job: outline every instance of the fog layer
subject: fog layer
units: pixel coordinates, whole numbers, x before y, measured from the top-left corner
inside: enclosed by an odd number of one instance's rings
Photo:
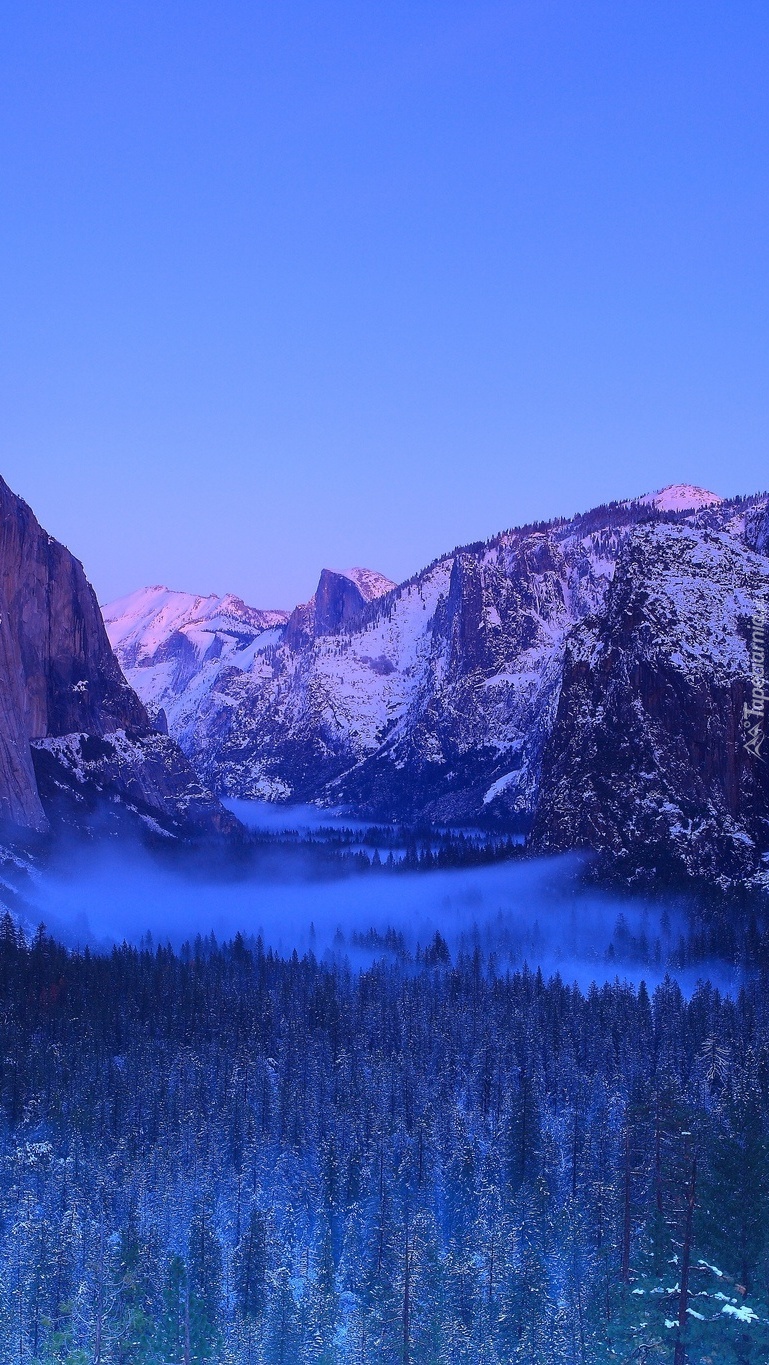
[[[382,871],[335,877],[313,875],[305,861],[287,856],[276,873],[253,870],[228,878],[180,864],[173,867],[135,847],[97,845],[68,852],[40,876],[27,898],[30,925],[43,921],[51,933],[69,945],[105,949],[124,940],[138,943],[147,936],[176,946],[213,933],[220,942],[240,932],[281,953],[347,954],[354,965],[364,965],[384,951],[409,956],[428,947],[439,932],[452,954],[479,946],[485,955],[495,953],[499,967],[528,965],[581,984],[621,977],[653,984],[672,967],[684,986],[692,986],[697,973],[676,971],[675,951],[685,923],[681,909],[640,897],[617,897],[583,886],[578,858],[500,862],[484,867],[411,873]]]

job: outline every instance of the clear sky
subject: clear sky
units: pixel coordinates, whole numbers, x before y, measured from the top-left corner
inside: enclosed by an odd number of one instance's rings
[[[151,582],[203,592],[233,590],[258,606],[289,605],[309,595],[322,565],[367,564],[399,580],[444,550],[515,523],[686,480],[729,494],[769,485],[769,7],[764,0],[507,0],[5,0],[0,17],[0,472],[83,561],[103,600]]]

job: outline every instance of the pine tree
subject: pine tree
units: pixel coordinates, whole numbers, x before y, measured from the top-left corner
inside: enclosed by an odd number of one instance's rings
[[[254,1207],[250,1214],[248,1227],[236,1249],[234,1263],[236,1302],[241,1313],[252,1319],[262,1320],[266,1311],[268,1290],[267,1279],[268,1266],[267,1249],[267,1217],[261,1209]]]
[[[293,1365],[300,1359],[301,1341],[299,1326],[299,1316],[288,1267],[284,1265],[277,1270],[273,1279],[270,1310],[267,1328],[266,1353],[267,1365]]]
[[[189,1291],[186,1265],[181,1257],[174,1255],[169,1262],[163,1297],[163,1305],[159,1333],[159,1344],[163,1355],[170,1365],[190,1365],[189,1312]]]
[[[115,1317],[116,1321],[115,1338],[112,1351],[116,1365],[143,1365],[151,1356],[153,1336],[153,1325],[160,1312],[160,1306],[153,1286],[149,1250],[142,1238],[135,1204],[131,1203],[125,1223],[120,1231],[113,1273],[116,1295]]]
[[[214,1360],[220,1339],[220,1315],[222,1284],[222,1249],[214,1230],[210,1209],[201,1205],[194,1215],[190,1226],[188,1271],[189,1281],[189,1310],[191,1362]]]
[[[324,1214],[320,1219],[316,1237],[315,1265],[311,1284],[305,1291],[308,1302],[305,1317],[305,1331],[306,1341],[305,1358],[308,1365],[335,1365],[336,1358],[335,1339],[338,1315],[338,1297],[336,1288],[331,1225],[328,1216]]]

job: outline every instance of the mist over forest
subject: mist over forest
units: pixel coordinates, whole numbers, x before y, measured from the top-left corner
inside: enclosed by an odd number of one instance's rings
[[[65,840],[26,894],[24,910],[30,932],[40,923],[67,946],[108,951],[116,944],[169,944],[177,950],[199,937],[225,942],[239,935],[285,957],[310,952],[319,959],[345,960],[358,970],[382,954],[414,962],[439,935],[451,957],[477,948],[502,971],[525,966],[588,988],[593,981],[621,979],[654,986],[671,972],[689,994],[699,976],[714,975],[722,989],[733,989],[741,981],[746,963],[692,938],[691,925],[700,919],[695,897],[615,893],[588,882],[589,860],[577,855],[533,859],[497,856],[476,866],[423,866],[424,848],[395,830],[398,858],[388,865],[377,846],[360,842],[382,833],[374,827],[330,819],[313,809],[252,814],[266,838],[236,866],[218,859],[165,857],[132,839],[82,845]],[[482,857],[487,846],[470,841],[462,853]],[[334,843],[340,833],[355,842]]]

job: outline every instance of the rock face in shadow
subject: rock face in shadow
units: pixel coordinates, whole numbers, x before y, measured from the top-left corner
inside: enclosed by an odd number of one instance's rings
[[[330,570],[324,569],[321,573],[315,596],[314,619],[315,635],[331,634],[359,616],[366,604],[366,600],[358,585],[350,576]]]
[[[45,810],[57,823],[96,832],[129,828],[137,823],[155,835],[185,838],[191,835],[234,833],[239,823],[227,812],[198,779],[176,743],[163,733],[119,730],[102,736],[79,733],[33,741],[31,747],[36,779]]]
[[[41,528],[30,508],[0,479],[0,821],[24,829],[43,830],[49,822],[45,806],[57,789],[55,746],[43,760],[37,758],[40,747],[67,736],[102,744],[101,764],[119,734],[155,752],[157,739],[144,706],[125,679],[108,640],[98,603],[79,561]],[[190,823],[212,830],[230,820],[214,798],[186,801],[185,788],[201,790],[188,763],[174,742],[168,740],[164,762],[140,763],[135,749],[135,776],[128,782],[129,757],[127,749],[115,765],[110,795],[121,800],[138,781],[144,807],[181,831],[189,809]],[[83,796],[89,781],[89,760],[82,757],[78,782]],[[36,763],[44,775],[39,784]]]
[[[769,555],[769,507],[759,507],[750,511],[745,518],[745,539],[749,547],[764,555]]]
[[[354,568],[346,571],[322,570],[316,591],[311,600],[296,607],[288,619],[284,641],[288,648],[297,651],[308,647],[314,639],[334,634],[351,626],[359,619],[369,604],[382,597],[395,588],[395,584],[377,572],[363,568]]]
[[[653,876],[681,880],[692,876],[724,887],[765,880],[769,839],[769,743],[755,751],[748,747],[743,708],[751,703],[751,657],[755,627],[769,601],[769,562],[728,535],[682,526],[638,527],[621,554],[604,613],[577,626],[569,638],[555,723],[544,753],[540,796],[531,840],[536,851],[551,852],[582,847],[598,852],[600,867],[628,880]],[[759,654],[765,649],[759,628]]]

